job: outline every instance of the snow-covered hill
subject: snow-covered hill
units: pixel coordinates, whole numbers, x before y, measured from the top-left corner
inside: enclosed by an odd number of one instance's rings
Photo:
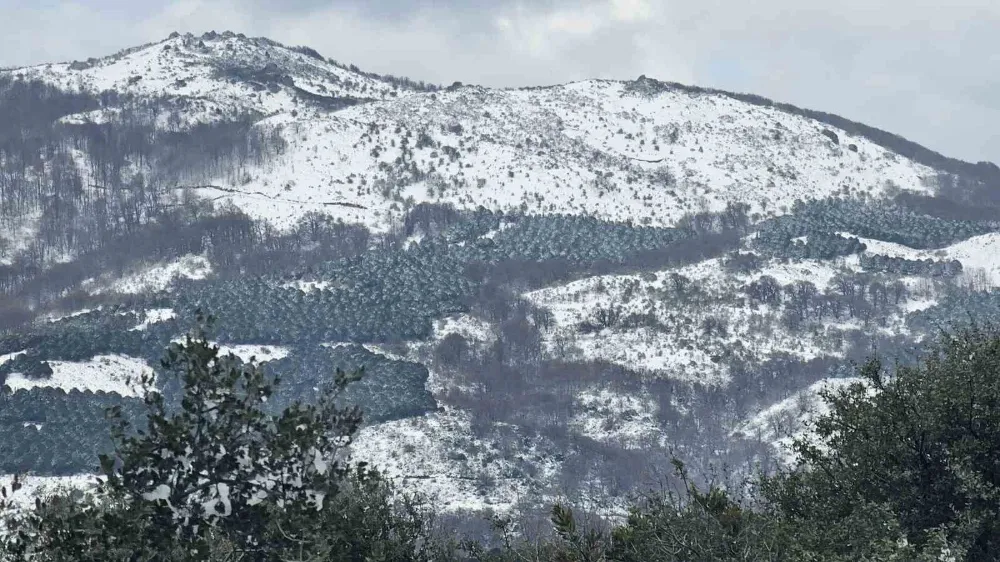
[[[223,186],[236,192],[221,195],[253,214],[285,227],[308,210],[321,210],[382,230],[408,206],[404,202],[449,202],[460,208],[518,209],[541,214],[588,214],[607,219],[653,225],[670,225],[686,213],[723,209],[728,202],[745,202],[762,215],[781,214],[795,200],[846,193],[882,194],[889,185],[926,193],[933,171],[861,138],[837,130],[838,143],[823,133],[826,126],[776,109],[754,106],[717,94],[693,94],[675,89],[647,95],[630,82],[590,81],[543,89],[495,90],[474,87],[370,103],[315,117],[276,116],[261,123],[283,127],[289,146],[283,160],[255,172],[248,184]]]
[[[957,260],[962,264],[966,275],[970,277],[977,276],[981,278],[975,281],[981,283],[986,287],[1000,287],[1000,233],[989,233],[970,238],[940,249],[930,250],[914,249],[900,244],[864,238],[858,238],[867,246],[866,253],[913,260]]]
[[[81,90],[92,93],[114,92],[120,97],[129,96],[171,100],[176,110],[177,124],[205,123],[248,113],[267,115],[297,110],[312,114],[309,109],[325,103],[337,103],[338,98],[379,99],[409,94],[410,90],[350,70],[328,61],[310,49],[290,48],[263,38],[249,38],[241,34],[225,32],[220,34],[208,33],[201,36],[173,34],[165,40],[125,50],[104,58],[42,65],[11,70],[15,76],[40,79],[69,90]],[[103,110],[70,118],[77,121],[88,118],[100,121]]]
[[[463,87],[424,93],[325,61],[312,51],[228,33],[201,36],[181,35],[99,59],[10,70],[14,75],[35,78],[66,88],[171,101],[174,124],[206,122],[251,112],[265,117],[258,126],[280,128],[288,146],[281,158],[238,178],[222,178],[199,194],[233,202],[250,214],[286,227],[309,210],[321,211],[383,230],[411,204],[423,201],[450,202],[461,208],[519,209],[535,213],[591,214],[605,219],[668,226],[686,213],[721,209],[729,202],[744,202],[763,215],[780,214],[796,199],[843,193],[882,193],[888,188],[927,192],[935,171],[896,154],[868,140],[777,108],[756,106],[721,94],[686,91],[643,78],[635,81],[593,80],[552,87],[512,90]],[[70,119],[100,118],[118,106],[109,101],[106,108]],[[336,101],[345,97],[369,102],[352,105]]]

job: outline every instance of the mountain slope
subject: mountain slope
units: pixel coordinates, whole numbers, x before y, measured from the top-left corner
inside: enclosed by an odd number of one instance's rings
[[[724,208],[727,202],[744,202],[763,215],[781,214],[795,199],[857,193],[882,194],[887,188],[929,193],[937,171],[900,156],[863,137],[775,108],[752,104],[718,93],[651,87],[647,78],[631,82],[591,81],[547,88],[502,90],[468,87],[424,94],[326,62],[307,49],[293,50],[266,40],[225,33],[195,37],[188,34],[85,63],[54,64],[9,71],[16,75],[97,93],[109,91],[139,99],[166,99],[170,110],[159,115],[163,124],[192,124],[232,118],[247,112],[270,117],[259,122],[258,128],[277,128],[289,145],[281,160],[243,175],[210,182],[209,198],[232,201],[252,215],[286,228],[308,211],[319,210],[384,231],[403,214],[404,202],[449,202],[461,208],[489,208],[544,213],[590,214],[604,219],[662,226],[672,225],[683,214]],[[117,107],[112,102],[106,108],[66,119],[99,119]]]
[[[174,123],[193,124],[236,117],[246,113],[268,115],[327,106],[341,106],[362,100],[390,98],[412,93],[409,87],[370,77],[327,61],[311,49],[293,49],[263,38],[248,38],[240,34],[226,33],[200,36],[173,34],[170,38],[98,59],[44,65],[7,70],[15,76],[41,80],[68,90],[81,90],[96,94],[110,93],[118,97],[164,99],[172,103]],[[76,120],[102,118],[99,111],[77,116]]]
[[[0,95],[37,110],[22,128],[0,129],[0,223],[9,242],[0,254],[0,304],[25,319],[0,337],[0,383],[10,390],[0,423],[9,437],[0,447],[0,471],[25,466],[42,475],[86,471],[104,443],[99,411],[116,403],[136,415],[141,405],[120,377],[123,371],[152,369],[168,400],[177,392],[157,365],[165,345],[182,337],[196,308],[219,315],[214,342],[246,360],[255,355],[288,385],[273,407],[312,398],[337,367],[366,365],[368,375],[348,393],[370,416],[356,453],[416,489],[439,495],[452,509],[515,508],[578,493],[612,510],[675,452],[698,468],[787,460],[772,448],[806,416],[815,385],[851,376],[848,365],[876,348],[907,360],[917,356],[921,339],[954,317],[1000,318],[997,220],[940,198],[943,184],[964,186],[963,166],[884,139],[862,126],[754,98],[657,82],[592,80],[544,88],[494,89],[456,85],[443,90],[345,67],[306,49],[227,33],[176,36],[101,59],[2,71]],[[31,79],[83,94],[45,90]]]
[[[897,155],[869,141],[778,110],[749,105],[723,96],[669,91],[646,96],[627,82],[591,81],[544,89],[494,90],[473,87],[366,104],[315,117],[275,116],[259,126],[281,126],[289,147],[280,162],[251,173],[247,184],[222,186],[236,193],[222,196],[254,215],[286,227],[308,210],[322,209],[382,231],[403,213],[401,202],[446,202],[467,210],[479,207],[544,214],[587,214],[610,220],[658,226],[672,226],[683,214],[722,210],[728,202],[742,202],[763,216],[784,213],[795,199],[820,198],[838,193],[879,195],[898,188],[927,194],[936,171]]]

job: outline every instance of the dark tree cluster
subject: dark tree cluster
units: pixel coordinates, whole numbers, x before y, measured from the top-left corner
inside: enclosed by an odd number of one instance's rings
[[[367,423],[374,423],[420,416],[437,408],[437,404],[425,387],[428,376],[427,368],[417,363],[391,360],[382,355],[374,354],[358,344],[334,348],[322,347],[295,347],[287,358],[267,362],[267,372],[280,376],[283,383],[270,407],[277,412],[295,402],[312,403],[317,388],[322,389],[331,382],[328,374],[339,369],[349,371],[364,371],[364,377],[344,388],[341,404],[359,406]],[[257,360],[267,360],[265,356]]]
[[[771,256],[784,259],[799,260],[811,259],[820,260],[828,260],[838,257],[851,255],[863,252],[867,247],[856,237],[848,237],[833,233],[819,231],[806,235],[808,240],[799,240],[785,232],[773,229],[762,229],[752,243],[754,248]]]
[[[811,243],[813,236],[821,236],[829,241],[839,232],[847,232],[851,235],[902,244],[915,249],[937,249],[980,235],[998,230],[997,223],[983,221],[945,219],[915,211],[888,201],[868,201],[834,197],[826,199],[804,202],[798,201],[793,205],[790,214],[767,220],[758,227],[760,242],[767,246],[775,244],[789,246],[789,239],[806,236]]]
[[[783,314],[782,319],[787,328],[795,330],[808,320],[819,322],[827,320],[859,319],[866,323],[883,322],[909,298],[909,290],[904,282],[866,273],[854,274],[839,274],[834,277],[829,288],[821,292],[811,281],[797,281],[783,286],[774,278],[766,275],[744,286],[743,291],[753,304],[774,307],[782,307]]]
[[[944,261],[927,258],[920,260],[914,260],[877,254],[861,254],[860,259],[860,265],[864,270],[879,273],[889,273],[901,275],[913,275],[925,277],[955,277],[962,273],[963,267],[960,261],[956,260]]]
[[[58,388],[35,388],[16,392],[0,391],[0,429],[5,437],[0,442],[0,469],[7,473],[30,471],[38,474],[69,475],[92,471],[96,468],[96,454],[110,452],[109,425],[104,415],[106,408],[119,405],[132,421],[141,420],[141,401],[111,393],[72,390],[68,392]]]
[[[4,76],[0,78],[0,116],[5,124],[0,136],[0,222],[9,232],[19,232],[31,217],[39,217],[33,237],[23,241],[19,250],[0,248],[7,262],[0,266],[0,304],[10,312],[4,318],[25,317],[27,305],[56,299],[81,281],[147,260],[166,259],[204,250],[201,243],[208,236],[215,244],[228,238],[245,246],[257,242],[223,224],[239,214],[224,210],[218,218],[210,206],[186,194],[176,197],[176,187],[199,186],[212,177],[242,178],[250,166],[261,165],[285,149],[278,130],[254,126],[254,116],[232,116],[232,120],[180,129],[163,128],[158,117],[176,111],[174,99],[136,101],[111,91],[98,96],[63,93],[43,84]],[[105,108],[99,120],[59,119]],[[240,255],[240,250],[219,255]]]
[[[737,251],[728,254],[722,262],[725,269],[731,273],[740,274],[748,274],[760,270],[763,264],[761,257],[752,252],[744,253]]]

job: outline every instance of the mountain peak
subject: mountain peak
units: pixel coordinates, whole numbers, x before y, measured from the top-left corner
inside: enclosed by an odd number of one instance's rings
[[[421,85],[404,79],[378,76],[324,58],[314,50],[306,47],[289,47],[265,38],[251,38],[241,33],[208,31],[202,35],[171,33],[166,39],[127,49],[106,57],[60,63],[53,63],[10,70],[14,76],[41,80],[69,90],[81,90],[95,94],[112,91],[121,96],[182,102],[184,122],[191,124],[216,120],[226,115],[253,114],[263,116],[322,108],[339,108],[361,101],[397,98],[418,91]],[[85,116],[99,121],[99,114]]]

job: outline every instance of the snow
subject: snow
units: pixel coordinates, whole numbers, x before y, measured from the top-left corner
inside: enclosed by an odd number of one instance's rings
[[[153,491],[142,494],[143,499],[153,502],[168,500],[172,491],[169,486],[165,484],[159,484]]]
[[[789,333],[780,323],[780,308],[755,307],[741,297],[741,287],[756,277],[770,273],[790,283],[795,273],[813,279],[821,289],[836,271],[830,263],[769,264],[753,275],[733,275],[725,271],[717,258],[684,267],[656,272],[650,280],[634,275],[611,275],[591,277],[527,293],[523,296],[536,305],[552,311],[555,327],[542,335],[547,351],[551,355],[587,360],[605,360],[647,375],[713,384],[724,384],[728,379],[727,367],[719,358],[729,353],[752,354],[760,357],[779,352],[788,353],[806,360],[825,355],[842,355],[839,344],[824,333]],[[619,307],[623,314],[651,314],[658,324],[625,328],[613,327],[590,333],[580,333],[578,326],[591,318],[595,309]],[[671,272],[683,275],[711,301],[711,306],[701,306],[701,298],[690,304],[674,298],[667,292]],[[727,333],[707,336],[702,333],[703,321],[719,319],[727,328]],[[766,331],[753,326],[770,326]]]
[[[144,311],[144,317],[143,321],[131,329],[131,331],[142,331],[154,324],[166,321],[175,318],[176,314],[174,310],[170,308],[157,308]]]
[[[8,376],[6,384],[12,391],[41,387],[60,388],[68,392],[73,389],[84,391],[116,393],[122,396],[131,396],[138,397],[142,395],[139,379],[143,374],[153,376],[154,372],[143,360],[121,355],[100,355],[84,362],[48,361],[54,373],[50,377],[42,379],[30,379],[19,373],[13,373]]]
[[[434,163],[436,180],[424,180],[402,188],[399,197],[422,201],[447,201],[461,208],[485,207],[512,211],[525,203],[530,212],[585,213],[612,220],[633,220],[668,226],[686,212],[722,209],[727,201],[747,201],[754,211],[777,211],[778,202],[832,194],[846,184],[860,191],[880,192],[885,176],[910,189],[923,190],[920,178],[930,171],[904,159],[891,160],[881,157],[883,150],[856,138],[875,157],[864,158],[831,150],[813,122],[775,110],[753,107],[719,97],[667,93],[654,101],[624,95],[622,84],[598,81],[524,92],[481,90],[437,93],[433,102],[423,95],[359,106],[333,114],[292,121],[286,137],[290,145],[284,162],[260,172],[244,190],[269,197],[234,195],[231,199],[249,213],[286,226],[307,210],[338,201],[363,205],[365,209],[339,207],[326,210],[346,220],[363,222],[375,230],[385,230],[389,218],[400,214],[391,210],[393,202],[372,185],[385,175],[379,171],[380,164],[391,163],[401,150],[392,147],[396,126],[411,131],[429,130],[440,143],[455,146],[464,143],[457,162]],[[676,145],[663,145],[658,153],[649,148],[660,136],[656,128],[675,125],[688,131]],[[767,124],[776,122],[793,132],[785,142],[760,141]],[[438,135],[432,124],[460,122],[466,135]],[[657,185],[655,177],[661,167],[678,178],[676,186]],[[432,147],[416,151],[414,158],[430,171]],[[550,148],[534,151],[516,148],[530,137]],[[766,169],[795,169],[799,177],[792,181]],[[367,123],[378,123],[380,131],[368,141]],[[601,189],[597,174],[612,174],[606,189]],[[659,167],[640,163],[636,159],[665,159]],[[778,184],[767,191],[758,187],[768,177]],[[563,128],[539,127],[539,123],[561,123]],[[369,154],[374,147],[383,147],[382,157]],[[640,179],[631,185],[624,181],[629,175]],[[724,116],[736,116],[736,122],[726,123]],[[617,134],[619,128],[637,140]]]
[[[212,514],[218,513],[221,516],[229,516],[232,512],[232,508],[229,496],[229,488],[228,484],[222,483],[217,483],[212,485],[216,496],[201,503],[205,513]],[[221,512],[216,509],[221,504],[222,508]]]
[[[3,355],[0,355],[0,366],[14,359],[18,355],[25,353],[25,350]]]
[[[760,271],[749,277],[755,280],[766,275],[775,278],[780,284],[785,285],[799,281],[807,281],[812,283],[821,291],[830,286],[832,279],[839,273],[852,265],[849,261],[842,258],[839,262],[835,260],[802,260],[788,263],[770,262],[764,265]],[[856,271],[859,268],[850,268]]]
[[[246,363],[253,357],[259,363],[281,360],[289,355],[291,351],[289,347],[272,345],[244,344],[227,344],[209,341],[211,345],[219,346],[219,356],[222,357],[231,353]],[[171,343],[184,344],[185,338],[174,338]]]
[[[96,474],[81,474],[69,476],[50,476],[20,475],[21,488],[11,495],[11,486],[13,479],[13,475],[0,475],[0,486],[6,488],[15,510],[30,509],[34,504],[34,500],[36,496],[43,498],[56,494],[67,492],[73,490],[92,490],[96,485]]]
[[[522,297],[553,312],[554,328],[542,334],[545,350],[550,356],[582,360],[604,360],[635,371],[642,375],[722,385],[728,380],[728,369],[723,358],[729,355],[762,359],[777,353],[789,354],[805,361],[819,357],[842,357],[847,349],[841,333],[858,330],[888,334],[908,333],[905,315],[936,305],[938,296],[936,287],[923,287],[929,281],[916,277],[899,277],[911,290],[910,299],[887,317],[885,325],[866,326],[858,319],[810,321],[792,332],[781,321],[784,305],[757,305],[744,296],[743,287],[767,274],[783,285],[808,280],[822,292],[830,287],[832,279],[840,273],[860,271],[856,256],[831,260],[766,261],[758,271],[742,274],[727,272],[719,259],[710,259],[685,266],[637,275],[614,275],[594,276],[529,292]],[[614,307],[620,308],[622,317],[632,314],[651,315],[655,322],[644,320],[634,327],[608,327],[588,334],[578,327],[585,322],[592,322],[595,311]],[[672,289],[674,273],[688,280],[691,293],[687,298],[678,298]],[[983,236],[951,248],[988,248],[992,241]],[[725,333],[705,333],[705,323],[718,321],[726,327]],[[990,256],[986,250],[974,256]]]
[[[224,189],[212,198],[234,203],[248,214],[285,230],[308,211],[318,211],[383,232],[414,203],[447,202],[466,209],[524,210],[533,213],[590,214],[604,219],[670,226],[686,213],[723,209],[728,202],[741,201],[763,216],[782,214],[795,199],[820,198],[841,192],[881,195],[890,184],[905,190],[929,192],[934,171],[852,134],[776,108],[748,104],[720,94],[686,92],[669,88],[654,95],[638,94],[627,81],[593,80],[537,89],[494,89],[470,87],[432,93],[412,92],[265,40],[226,34],[215,37],[177,36],[82,65],[54,64],[5,71],[95,93],[110,89],[143,97],[173,98],[179,126],[210,121],[250,111],[265,116],[257,126],[277,129],[289,145],[276,161],[248,168],[249,178],[218,178],[210,183]],[[304,101],[295,88],[321,96],[350,96],[375,100],[334,111],[322,110]],[[271,78],[233,75],[231,69],[257,74],[270,62],[295,86]],[[105,118],[113,109],[67,119]],[[842,140],[838,146],[821,133],[832,129]],[[437,144],[416,146],[422,135]],[[857,153],[841,147],[856,144]]]
[[[829,413],[829,405],[819,396],[822,389],[834,392],[855,383],[863,381],[859,377],[824,379],[793,395],[770,406],[753,416],[733,432],[757,438],[773,445],[777,451],[781,460],[787,464],[792,464],[795,458],[794,453],[790,447],[795,439],[809,439],[812,435],[808,426],[811,421],[818,417]]]
[[[267,115],[295,110],[306,113],[309,108],[290,84],[309,93],[327,97],[350,96],[364,98],[385,98],[409,93],[404,89],[394,89],[391,84],[356,73],[264,39],[246,38],[231,34],[197,37],[187,34],[116,53],[75,69],[71,63],[49,64],[5,71],[16,76],[39,79],[70,90],[80,89],[96,94],[108,90],[144,97],[157,97],[174,101],[173,111],[157,116],[161,124],[182,128],[232,117],[250,112]],[[66,122],[103,121],[116,112],[116,107],[67,117]],[[269,62],[278,66],[273,78],[264,77],[262,71]],[[224,76],[229,69],[238,69],[246,75],[257,74],[243,78]],[[279,75],[287,76],[292,84],[277,81]],[[266,82],[272,82],[272,89],[259,89]]]
[[[93,312],[96,310],[100,310],[100,308],[96,309],[85,308],[80,310],[65,314],[55,314],[47,315],[44,319],[48,322],[52,323],[60,321],[66,319],[72,318]]]
[[[945,248],[946,259],[955,259],[962,263],[964,270],[974,270],[978,269],[984,271],[991,286],[996,287],[1000,286],[1000,233],[990,233],[981,236],[977,236]]]
[[[656,421],[657,405],[652,399],[632,393],[624,393],[602,388],[579,393],[576,398],[579,411],[570,421],[570,425],[576,428],[583,435],[599,441],[619,444],[630,449],[641,449],[651,441],[655,442],[660,446],[665,446],[666,438]]]
[[[888,180],[904,189],[928,192],[925,180],[934,171],[841,130],[836,131],[844,143],[857,144],[858,154],[833,146],[821,132],[826,126],[776,109],[750,105],[721,95],[666,91],[654,97],[632,95],[624,82],[594,80],[542,89],[508,90],[465,88],[456,91],[388,97],[333,112],[311,112],[292,102],[284,90],[257,99],[242,92],[243,85],[205,76],[190,79],[180,95],[214,100],[227,107],[253,106],[271,117],[259,121],[260,127],[278,127],[289,146],[277,161],[249,169],[249,183],[219,177],[219,201],[231,201],[253,217],[266,219],[279,228],[287,228],[308,211],[318,211],[383,232],[406,211],[401,202],[449,202],[461,208],[523,209],[533,213],[591,214],[604,219],[670,226],[685,213],[723,209],[728,201],[744,201],[762,215],[780,214],[791,201],[842,192],[881,194]],[[195,64],[186,74],[196,74],[209,57],[226,57],[209,41],[206,53],[164,56],[157,46],[113,62],[82,71],[84,83],[138,91],[172,91],[173,86],[160,76],[168,71],[146,71],[141,82],[123,87],[132,68],[173,68],[172,57]],[[67,71],[56,64],[52,69],[29,71],[57,82]],[[414,147],[422,132],[441,146]],[[424,174],[419,179],[406,178],[410,161]],[[380,85],[368,82],[365,87],[382,93]],[[444,124],[462,127],[442,131]]]
[[[298,280],[288,283],[282,285],[283,288],[292,288],[300,290],[307,293],[315,291],[321,291],[332,287],[334,283],[327,281],[309,281]]]
[[[773,108],[750,105],[721,95],[670,90],[651,96],[632,93],[624,81],[592,80],[548,88],[503,90],[470,87],[432,95],[408,91],[267,41],[226,34],[218,37],[177,36],[78,66],[64,63],[3,71],[95,93],[112,89],[122,93],[171,98],[176,110],[155,116],[161,126],[182,128],[252,112],[262,116],[258,127],[275,127],[289,144],[278,160],[248,167],[248,182],[222,177],[210,182],[223,188],[210,196],[285,230],[311,210],[384,232],[416,202],[446,202],[459,208],[591,215],[610,220],[671,227],[686,213],[723,209],[728,202],[744,202],[760,217],[784,213],[792,201],[841,193],[881,195],[889,184],[928,193],[933,170],[841,130]],[[728,375],[723,358],[728,353],[763,357],[780,351],[805,359],[843,353],[833,330],[860,327],[847,321],[789,334],[779,323],[780,307],[752,307],[740,298],[741,286],[766,274],[784,284],[807,279],[823,290],[838,272],[858,269],[856,257],[830,261],[769,262],[752,275],[729,275],[717,259],[653,273],[652,281],[628,274],[593,277],[527,293],[526,298],[553,311],[555,327],[544,333],[545,352],[551,356],[610,361],[647,375],[724,385]],[[521,443],[513,454],[528,458],[541,470],[536,482],[510,476],[514,462],[487,454],[491,444],[473,436],[469,414],[445,406],[439,412],[364,428],[354,452],[408,485],[442,499],[449,509],[510,508],[526,493],[541,497],[536,485],[559,470],[539,441]],[[646,396],[596,387],[579,392],[571,427],[590,438],[634,448],[662,440],[655,423],[656,405]],[[86,362],[52,362],[53,378],[34,382],[14,373],[7,381],[14,389],[42,385],[135,394],[138,390],[124,381],[124,375],[150,371],[139,359],[103,355]],[[204,256],[189,255],[170,262],[143,265],[122,278],[98,278],[84,284],[89,291],[129,294],[166,290],[177,276],[201,280],[213,272]],[[864,238],[869,253],[960,260],[967,270],[982,269],[991,284],[1000,285],[999,235],[984,235],[931,253]],[[434,322],[434,337],[399,348],[366,344],[366,348],[394,359],[425,361],[447,334],[458,333],[479,349],[496,339],[496,326],[470,315],[457,315]],[[258,92],[253,79],[222,77],[219,72],[237,67],[257,73],[270,61],[299,89],[318,95],[376,99],[337,112],[310,107],[287,82]],[[582,334],[577,327],[599,307],[620,305],[625,313],[650,313],[655,325]],[[802,422],[800,403],[814,403],[815,387],[764,411],[746,426],[777,440],[780,421]],[[674,301],[668,294],[670,273],[685,275],[703,292],[709,306]],[[289,349],[281,346],[221,345],[220,352],[267,361],[287,357]],[[427,387],[438,397],[458,382],[431,368]],[[173,309],[148,310],[134,331],[174,317]],[[115,107],[66,117],[67,123],[110,119]],[[298,280],[285,285],[308,292],[329,289],[335,282]],[[934,305],[933,293],[909,300],[902,314]],[[727,333],[704,336],[701,325],[716,318],[728,327]],[[35,221],[29,217],[17,228],[31,236]],[[839,147],[820,133],[831,129],[842,139]],[[498,482],[484,491],[476,483],[484,477]],[[415,147],[422,134],[439,145]],[[225,502],[227,490],[216,488],[216,502]],[[899,317],[884,330],[902,330]],[[506,224],[484,236],[491,239],[510,225]],[[407,175],[411,165],[420,171],[416,178]],[[420,242],[419,232],[406,243]],[[857,144],[857,153],[842,147]]]
[[[166,290],[175,278],[204,279],[212,273],[211,263],[205,257],[196,255],[187,255],[169,262],[147,265],[137,269],[131,273],[117,279],[86,280],[82,286],[93,294],[99,294],[109,292],[123,294],[139,294]]]
[[[470,414],[458,410],[447,409],[415,418],[388,422],[361,429],[352,448],[353,459],[370,463],[408,490],[419,491],[447,511],[492,509],[498,511],[507,511],[523,498],[530,496],[542,497],[537,487],[558,471],[558,464],[534,445],[524,446],[507,456],[496,457],[492,443],[476,438],[470,431]],[[536,479],[520,478],[511,472],[516,465],[515,459],[533,462],[540,470]],[[478,486],[477,482],[485,478],[495,483],[487,487]]]
[[[459,314],[439,319],[434,321],[434,339],[437,343],[449,334],[457,334],[462,336],[471,343],[492,343],[496,338],[495,328],[488,322],[467,314]]]
[[[912,260],[932,259],[938,261],[958,260],[966,273],[977,270],[984,272],[987,283],[992,287],[1000,287],[1000,233],[995,232],[972,237],[943,248],[926,250],[912,248],[901,244],[860,237],[858,239],[867,246],[865,254],[878,254]]]
[[[218,344],[220,355],[226,355],[232,353],[244,361],[249,361],[251,357],[255,357],[257,362],[261,363],[280,360],[288,356],[290,352],[289,347],[269,345],[258,345],[246,344],[238,345]]]

